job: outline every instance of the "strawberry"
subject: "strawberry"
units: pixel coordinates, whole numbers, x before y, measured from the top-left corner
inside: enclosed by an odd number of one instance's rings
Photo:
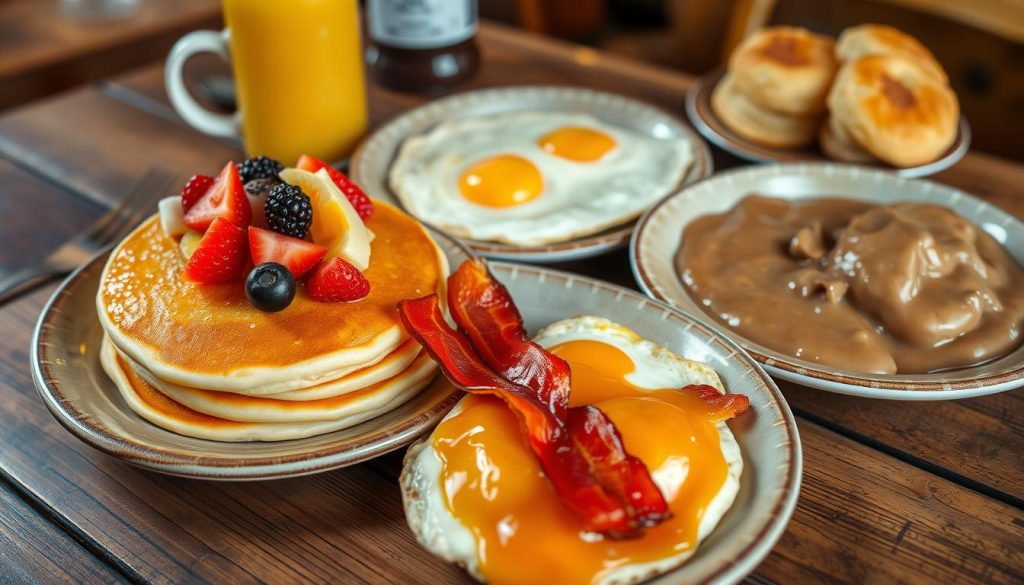
[[[181,195],[182,208],[186,213],[203,196],[214,183],[214,178],[206,175],[193,175],[186,183],[182,190]]]
[[[327,252],[327,248],[296,238],[279,234],[271,230],[250,226],[248,230],[249,245],[253,263],[257,266],[266,262],[274,262],[287,267],[295,279],[299,279],[317,264]]]
[[[198,231],[202,231],[208,228],[215,218],[222,218],[241,228],[247,226],[250,222],[252,211],[237,168],[234,162],[229,162],[202,196],[192,204],[185,214],[184,219],[187,226]]]
[[[183,272],[183,279],[192,282],[204,284],[226,283],[242,279],[248,260],[246,231],[223,218],[217,217],[212,222],[190,257]]]
[[[347,261],[341,258],[335,257],[320,265],[307,282],[306,287],[308,293],[313,300],[333,302],[347,302],[359,300],[367,296],[370,290],[370,285],[367,279],[357,268]]]
[[[371,200],[358,186],[353,183],[339,170],[325,162],[308,155],[303,155],[298,159],[297,168],[315,173],[322,168],[326,169],[332,180],[353,206],[359,216],[364,222],[370,218],[373,212],[373,205]]]

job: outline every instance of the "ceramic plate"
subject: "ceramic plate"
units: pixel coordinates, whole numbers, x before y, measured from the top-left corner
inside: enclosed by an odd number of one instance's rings
[[[889,172],[835,163],[805,163],[747,167],[723,173],[665,198],[640,219],[633,237],[630,254],[634,275],[641,288],[651,296],[712,322],[689,296],[677,277],[674,260],[683,230],[688,223],[698,217],[731,209],[744,197],[753,192],[788,199],[828,196],[836,196],[881,203],[900,201],[923,201],[947,206],[979,226],[1001,243],[1020,265],[1024,265],[1024,223],[998,208],[958,190],[931,182],[901,178]],[[866,397],[905,400],[935,400],[972,397],[1004,391],[1024,385],[1024,346],[1008,355],[980,366],[942,373],[905,375],[875,375],[846,371],[796,359],[764,347],[727,330],[731,336],[773,375],[785,380],[830,391]]]
[[[96,314],[96,293],[108,253],[101,253],[70,276],[56,291],[40,315],[32,344],[32,368],[34,381],[47,407],[62,425],[83,441],[100,450],[138,466],[174,475],[212,479],[264,479],[309,474],[354,464],[400,448],[431,429],[457,401],[458,395],[442,375],[410,401],[383,415],[347,429],[303,439],[275,442],[216,442],[179,435],[147,422],[131,410],[98,362],[102,330]],[[431,234],[447,256],[450,266],[455,267],[470,256],[458,243],[435,231]]]
[[[715,113],[711,106],[711,97],[713,90],[724,74],[724,69],[718,69],[701,78],[690,87],[686,97],[686,111],[690,121],[699,132],[712,143],[735,156],[754,162],[814,162],[830,160],[816,147],[798,150],[779,149],[760,145],[749,141],[730,130]],[[950,167],[961,159],[968,150],[971,137],[970,129],[965,118],[961,116],[956,140],[941,157],[930,163],[911,167],[897,168],[879,163],[878,167],[890,170],[901,176],[911,178],[932,175]]]
[[[482,90],[459,94],[432,102],[408,112],[385,125],[362,144],[353,157],[350,170],[353,180],[371,195],[401,206],[400,202],[389,186],[388,176],[392,162],[406,138],[427,132],[439,123],[457,118],[476,117],[516,111],[563,111],[589,114],[603,121],[661,139],[684,138],[692,144],[694,160],[680,185],[690,184],[712,174],[712,160],[708,146],[685,123],[657,108],[618,95],[580,88],[541,86],[525,86]],[[590,236],[578,238],[567,242],[534,247],[519,247],[505,244],[464,239],[462,243],[475,253],[492,258],[531,262],[560,262],[594,256],[625,246],[628,242],[634,221]]]
[[[750,573],[768,553],[783,531],[795,506],[801,478],[802,460],[798,434],[792,414],[777,387],[759,366],[735,344],[714,329],[664,304],[627,289],[574,274],[529,265],[491,262],[492,273],[507,286],[523,316],[531,335],[552,322],[580,315],[601,316],[628,327],[643,337],[686,357],[705,362],[717,371],[728,391],[746,394],[750,399],[751,410],[728,423],[741,447],[745,465],[739,493],[733,506],[716,529],[687,563],[662,579],[676,583],[734,583]]]

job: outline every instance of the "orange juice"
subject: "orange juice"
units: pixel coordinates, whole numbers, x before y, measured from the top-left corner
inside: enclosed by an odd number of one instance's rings
[[[230,36],[230,47],[246,152],[251,156],[263,155],[272,157],[287,165],[294,165],[301,154],[306,153],[329,162],[349,155],[366,131],[368,122],[358,8],[356,0],[224,0],[224,14]]]

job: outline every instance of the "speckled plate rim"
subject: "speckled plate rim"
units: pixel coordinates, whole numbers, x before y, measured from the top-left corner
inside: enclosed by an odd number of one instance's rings
[[[596,279],[545,267],[496,261],[488,263],[497,277],[512,290],[514,281],[525,276],[534,280],[538,284],[561,290],[577,299],[587,294],[614,294],[614,300],[635,303],[636,311],[658,311],[660,320],[673,323],[683,332],[694,332],[707,343],[718,345],[734,364],[729,367],[747,372],[742,378],[755,380],[759,388],[757,394],[749,393],[751,409],[770,419],[766,424],[786,437],[770,448],[784,451],[784,460],[772,469],[764,469],[751,480],[754,484],[767,481],[765,475],[774,474],[774,479],[767,477],[770,488],[762,485],[758,489],[769,492],[773,500],[770,512],[764,515],[757,528],[738,536],[744,541],[737,551],[725,557],[717,552],[713,543],[726,536],[720,534],[729,515],[745,513],[738,501],[712,534],[703,542],[695,555],[675,570],[655,578],[652,582],[678,582],[685,575],[686,583],[737,583],[752,572],[769,553],[782,535],[796,507],[802,479],[803,466],[802,449],[794,416],[783,394],[761,366],[738,345],[720,331],[662,301],[646,297],[641,293]],[[745,473],[754,473],[755,462],[745,448]],[[769,398],[764,403],[754,399],[765,395]],[[528,307],[523,305],[523,313],[528,317]],[[741,445],[746,444],[734,430]],[[705,563],[715,565],[706,568]]]
[[[582,87],[562,86],[511,86],[476,90],[456,94],[427,103],[402,114],[386,123],[361,143],[351,159],[350,176],[372,196],[384,199],[400,207],[401,203],[390,187],[387,175],[401,145],[410,136],[423,133],[437,124],[450,119],[482,115],[481,110],[506,112],[537,110],[531,104],[538,101],[550,104],[547,110],[561,109],[570,110],[577,104],[590,106],[604,111],[621,110],[637,118],[646,117],[668,126],[673,134],[684,136],[693,146],[693,161],[685,176],[671,191],[711,175],[713,171],[713,160],[707,143],[681,118],[653,105],[620,95]],[[523,247],[454,237],[475,254],[497,259],[536,263],[571,261],[603,254],[627,245],[634,225],[636,220],[597,233],[565,242],[533,247]],[[597,118],[604,119],[600,112],[590,112]]]
[[[943,400],[967,398],[997,393],[1024,386],[1024,346],[993,362],[950,372],[916,375],[870,375],[828,367],[790,357],[755,343],[711,321],[688,296],[676,297],[656,275],[666,269],[675,274],[675,266],[656,265],[647,251],[665,243],[651,235],[654,226],[672,214],[674,208],[715,191],[716,186],[752,178],[760,181],[792,176],[799,177],[817,174],[830,178],[842,175],[852,181],[891,182],[895,185],[913,185],[929,196],[942,194],[946,199],[937,202],[962,207],[961,212],[975,223],[982,214],[991,215],[998,229],[1013,229],[1018,235],[1017,241],[1024,245],[1024,223],[999,208],[957,189],[926,180],[903,178],[884,170],[844,164],[843,163],[793,163],[736,168],[685,188],[663,199],[640,218],[630,244],[630,262],[634,277],[645,294],[691,314],[719,329],[737,342],[772,375],[784,380],[833,392],[863,397],[899,400]],[[1002,363],[1006,369],[990,374],[978,374],[979,369]],[[679,239],[676,235],[671,244],[673,257],[678,247]],[[1018,263],[1024,264],[1024,257],[1008,250]]]
[[[394,426],[376,432],[360,440],[350,439],[292,455],[238,458],[205,456],[174,449],[148,445],[119,433],[95,421],[90,413],[79,409],[61,386],[67,382],[54,374],[50,353],[57,343],[51,339],[51,332],[56,330],[55,321],[66,319],[98,319],[93,310],[84,315],[77,315],[62,308],[75,300],[75,295],[89,294],[88,308],[94,308],[95,289],[84,290],[77,286],[87,272],[101,270],[110,251],[108,247],[98,253],[71,274],[56,290],[43,308],[33,333],[30,356],[32,376],[36,388],[44,403],[58,422],[79,439],[100,451],[136,466],[175,476],[215,480],[263,480],[307,475],[353,465],[388,453],[409,444],[433,428],[461,397],[453,387],[448,395],[437,399],[429,409]],[[443,247],[448,246],[469,258],[474,257],[460,243],[432,229],[431,234]],[[131,412],[131,416],[138,419],[140,424],[156,426]],[[373,424],[379,419],[371,419],[352,428]],[[100,370],[99,376],[106,380],[106,374]],[[414,402],[415,398],[395,410]]]
[[[748,161],[759,163],[825,162],[832,161],[816,148],[795,150],[777,149],[752,143],[729,130],[714,112],[710,105],[711,94],[725,73],[725,69],[719,68],[703,76],[693,83],[687,92],[685,100],[686,114],[691,123],[704,138],[727,152]],[[921,178],[938,173],[957,163],[968,151],[972,135],[967,119],[961,115],[958,125],[958,135],[948,150],[937,160],[922,165],[900,168],[880,164],[863,166],[891,171],[904,178]]]

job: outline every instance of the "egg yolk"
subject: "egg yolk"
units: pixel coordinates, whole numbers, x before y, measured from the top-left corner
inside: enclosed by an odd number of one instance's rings
[[[498,155],[478,161],[464,170],[459,179],[459,189],[462,196],[474,203],[485,206],[501,208],[515,206],[532,200],[540,195],[544,185],[543,177],[535,165],[523,157],[512,155]]]
[[[696,546],[699,523],[708,505],[722,488],[729,470],[721,450],[719,435],[708,406],[696,397],[669,389],[651,390],[638,388],[625,379],[636,368],[626,352],[603,342],[576,340],[550,348],[572,366],[570,405],[596,404],[615,423],[629,452],[643,460],[662,489],[673,516],[635,539],[615,540],[581,530],[579,519],[562,504],[526,442],[515,414],[498,397],[467,395],[460,412],[443,422],[434,433],[433,446],[442,462],[442,495],[452,515],[474,535],[481,570],[489,583],[594,583],[609,571],[624,564],[650,562],[679,554]]]
[[[577,162],[594,162],[601,159],[617,145],[614,138],[602,132],[583,127],[562,127],[542,137],[539,142],[540,147],[549,154]]]

